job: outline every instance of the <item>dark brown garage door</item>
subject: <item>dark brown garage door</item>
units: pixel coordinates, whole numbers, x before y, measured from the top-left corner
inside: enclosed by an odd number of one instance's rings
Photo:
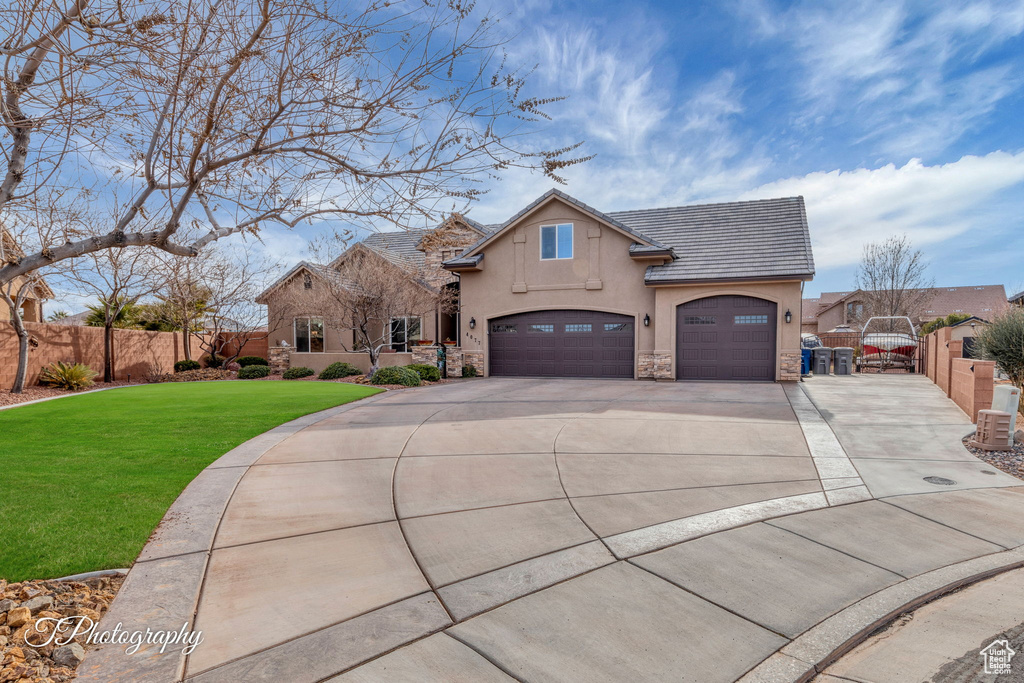
[[[602,312],[571,310],[555,310],[524,313],[492,319],[489,324],[489,367],[491,376],[593,377],[614,378],[632,378],[634,374],[634,317]]]
[[[761,299],[739,296],[715,296],[689,302],[677,308],[677,379],[712,380],[774,381],[776,360],[776,303]]]

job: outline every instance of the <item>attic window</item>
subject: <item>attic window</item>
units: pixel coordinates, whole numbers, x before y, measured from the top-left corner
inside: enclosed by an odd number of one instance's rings
[[[312,281],[311,276],[307,273],[303,273],[303,281],[304,289],[308,290],[312,289]]]
[[[565,224],[541,226],[540,230],[541,238],[541,260],[573,259],[573,224]]]

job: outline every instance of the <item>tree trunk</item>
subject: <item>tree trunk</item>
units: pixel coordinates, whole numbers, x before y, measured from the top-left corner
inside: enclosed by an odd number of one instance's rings
[[[183,334],[182,338],[183,350],[185,360],[192,360],[191,356],[190,345],[190,341],[191,333],[187,324],[183,329]]]
[[[20,315],[15,314],[11,322],[18,336],[19,344],[18,362],[16,374],[13,386],[11,392],[17,394],[23,393],[27,377],[27,373],[29,342],[30,335],[25,327]]]
[[[114,329],[112,323],[107,322],[104,327],[104,369],[103,382],[108,383],[115,381],[114,352],[113,354],[114,338]]]

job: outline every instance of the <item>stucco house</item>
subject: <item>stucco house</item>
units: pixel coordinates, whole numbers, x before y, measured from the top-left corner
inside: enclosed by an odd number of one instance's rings
[[[30,288],[24,302],[21,307],[21,319],[26,322],[44,322],[43,304],[54,297],[54,293],[43,278],[34,278],[30,284]],[[0,256],[4,256],[8,261],[23,257],[24,253],[11,235],[4,229],[0,227]],[[27,281],[23,278],[16,278],[12,284],[11,292],[18,292]]]
[[[769,381],[799,379],[801,283],[813,277],[814,267],[804,204],[802,197],[605,213],[553,189],[467,247],[461,256],[445,261],[444,268],[460,276],[461,316],[459,340],[466,362],[493,376],[520,376]]]
[[[917,298],[921,301],[919,309],[908,313],[916,326],[955,313],[977,316],[983,319],[990,320],[1004,312],[1009,306],[1003,284],[978,286],[939,287],[923,290],[923,296]],[[861,290],[841,292],[824,292],[819,297],[803,299],[802,331],[815,334],[825,333],[844,326],[859,329],[858,325],[866,316],[865,296]]]
[[[458,215],[433,230],[373,234],[330,265],[300,263],[257,299],[268,306],[271,348],[285,346],[293,362],[316,368],[343,357],[337,352],[352,348],[352,339],[333,329],[316,311],[290,318],[279,315],[281,301],[336,275],[339,262],[357,251],[418,274],[418,286],[458,288],[459,308],[453,315],[439,311],[397,317],[390,322],[390,349],[404,357],[417,339],[456,341],[460,360],[487,376],[584,377],[758,381],[799,380],[801,291],[803,283],[813,277],[814,268],[804,204],[801,197],[605,213],[552,189],[500,225],[483,225]]]

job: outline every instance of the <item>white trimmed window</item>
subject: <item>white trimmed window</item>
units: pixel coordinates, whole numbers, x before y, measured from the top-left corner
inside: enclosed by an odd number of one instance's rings
[[[306,317],[294,318],[294,328],[295,350],[299,352],[325,352],[324,333],[324,322],[322,318]]]
[[[541,241],[541,260],[573,259],[573,224],[544,225],[540,227]]]
[[[397,317],[392,319],[389,328],[389,344],[392,349],[398,352],[408,352],[411,345],[421,339],[421,319],[416,316],[408,316],[404,317]]]

